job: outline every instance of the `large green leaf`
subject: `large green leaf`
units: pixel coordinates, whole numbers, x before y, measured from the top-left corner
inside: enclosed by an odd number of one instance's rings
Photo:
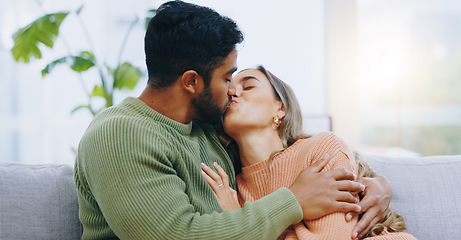
[[[82,72],[87,70],[95,65],[95,60],[94,55],[87,51],[84,51],[80,53],[80,56],[76,56],[72,57],[72,62],[71,66],[72,70],[76,71],[77,72]]]
[[[104,97],[105,99],[105,91],[103,87],[101,86],[95,85],[95,86],[92,92],[91,97],[99,96],[100,97]]]
[[[118,66],[114,73],[114,88],[121,90],[122,89],[133,89],[136,85],[141,77],[141,71],[137,68],[127,62],[124,63]]]
[[[89,52],[85,51],[82,51],[79,56],[69,56],[58,59],[52,62],[45,67],[42,71],[42,77],[44,77],[52,71],[56,65],[65,63],[70,65],[71,69],[77,72],[82,72],[87,70],[95,65],[95,59],[93,55]]]
[[[42,57],[41,51],[39,47],[39,43],[41,43],[48,47],[52,48],[54,44],[54,41],[58,35],[60,26],[62,22],[67,16],[70,12],[57,12],[59,13],[47,14],[41,17],[29,24],[23,28],[21,28],[13,35],[14,45],[11,51],[15,61],[21,61],[28,63],[32,57],[39,59]]]

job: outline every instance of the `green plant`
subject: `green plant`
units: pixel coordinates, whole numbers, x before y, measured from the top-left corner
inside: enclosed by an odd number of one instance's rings
[[[46,65],[42,71],[42,77],[45,78],[57,65],[66,64],[77,74],[88,97],[88,104],[81,105],[72,110],[72,113],[80,109],[88,109],[91,113],[94,116],[102,110],[113,105],[113,100],[114,92],[119,90],[126,89],[132,90],[135,87],[142,75],[140,69],[134,66],[129,62],[122,62],[122,54],[128,38],[133,27],[140,21],[138,17],[130,24],[120,49],[117,66],[111,67],[107,64],[96,57],[93,49],[80,51],[80,53],[76,55],[71,54],[70,49],[66,55]],[[26,26],[17,30],[17,32],[13,35],[14,45],[11,50],[14,59],[18,62],[28,63],[33,59],[42,59],[42,54],[41,48],[47,47],[52,49],[55,41],[58,37],[61,24],[70,14],[74,14],[79,21],[91,46],[91,39],[81,17],[83,6],[75,11],[67,11],[45,14]],[[100,78],[100,82],[94,85],[91,92],[87,89],[81,73],[93,68],[96,68]],[[105,102],[104,106],[97,109],[93,106],[93,100],[98,97],[103,98]],[[156,13],[155,8],[148,11],[151,15]],[[151,17],[146,18],[147,23]]]

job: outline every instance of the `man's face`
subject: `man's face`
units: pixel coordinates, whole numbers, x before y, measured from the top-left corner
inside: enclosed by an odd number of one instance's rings
[[[236,64],[237,57],[237,53],[234,49],[225,59],[222,65],[214,70],[209,86],[205,88],[201,94],[196,98],[192,99],[192,103],[194,107],[197,111],[197,118],[200,120],[211,123],[216,123],[220,121],[221,117],[226,109],[229,102],[228,90],[232,80],[232,74],[236,71],[237,67],[237,62]]]

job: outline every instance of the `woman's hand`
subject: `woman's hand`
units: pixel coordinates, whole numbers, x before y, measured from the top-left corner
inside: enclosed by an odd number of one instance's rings
[[[222,168],[215,162],[213,164],[214,168],[218,171],[219,175],[215,172],[209,167],[203,163],[201,163],[202,173],[205,179],[212,189],[222,209],[227,210],[235,210],[241,208],[237,196],[237,192],[229,186],[229,181],[228,176]]]

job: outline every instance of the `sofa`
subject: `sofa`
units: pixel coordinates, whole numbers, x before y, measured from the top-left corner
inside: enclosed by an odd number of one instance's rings
[[[55,164],[32,165],[15,163],[0,163],[0,239],[10,240],[19,239],[80,239],[82,228],[78,218],[78,212],[77,195],[73,179],[73,169],[71,165]],[[461,181],[460,177],[461,169],[461,156],[405,157],[407,158],[373,155],[362,155],[376,171],[386,176],[392,184],[393,192],[391,207],[396,210],[406,218],[407,231],[421,240],[456,239],[461,239]]]

